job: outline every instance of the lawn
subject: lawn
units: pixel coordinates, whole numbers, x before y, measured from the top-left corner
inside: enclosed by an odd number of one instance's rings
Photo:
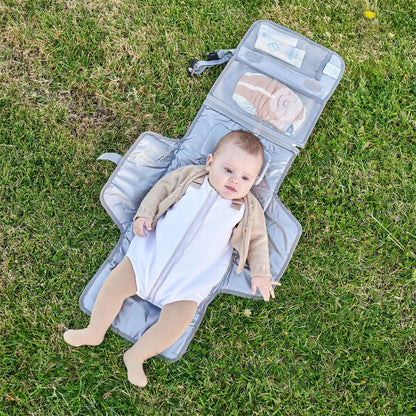
[[[181,0],[105,0],[98,2],[79,0],[0,0],[0,14],[0,415],[416,415],[416,316],[416,182],[415,57],[416,5],[414,0],[357,1]],[[84,287],[118,241],[119,231],[99,203],[99,193],[115,165],[95,159],[106,151],[124,154],[141,132],[149,130],[174,138],[182,138],[222,68],[216,67],[195,78],[188,77],[186,69],[191,58],[201,58],[210,50],[235,47],[255,20],[269,19],[300,33],[340,54],[346,63],[345,75],[323,112],[305,148],[299,153],[279,191],[279,197],[303,226],[303,234],[272,302],[264,303],[222,294],[216,297],[182,360],[173,363],[157,357],[145,364],[150,383],[142,390],[129,384],[121,356],[130,343],[111,332],[100,347],[71,348],[62,339],[63,328],[85,325],[89,319],[79,310],[78,299]],[[363,16],[367,8],[377,12],[373,20]]]

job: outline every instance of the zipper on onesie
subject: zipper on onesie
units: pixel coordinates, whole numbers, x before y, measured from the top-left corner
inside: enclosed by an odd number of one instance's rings
[[[149,298],[151,303],[154,303],[157,292],[168,276],[173,267],[177,264],[187,247],[191,244],[193,239],[199,230],[206,217],[219,196],[219,195],[214,189],[210,189],[208,194],[187,230],[170,258],[163,269],[158,278],[153,285],[149,292]]]

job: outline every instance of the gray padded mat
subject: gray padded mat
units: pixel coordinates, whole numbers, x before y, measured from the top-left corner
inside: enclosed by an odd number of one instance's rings
[[[253,187],[253,192],[263,206],[269,237],[270,260],[273,280],[280,280],[291,258],[302,231],[299,223],[278,198],[277,192],[295,157],[306,143],[326,103],[334,91],[344,73],[344,62],[337,54],[288,29],[268,21],[259,21],[254,23],[240,43],[232,57],[210,91],[197,115],[183,138],[179,140],[167,138],[151,132],[143,133],[123,157],[113,154],[102,158],[116,161],[117,167],[101,191],[101,202],[108,213],[120,229],[121,236],[114,249],[83,291],[80,300],[81,309],[90,315],[99,290],[110,272],[123,258],[133,237],[132,220],[142,199],[157,180],[170,171],[189,164],[204,164],[207,156],[222,136],[232,130],[242,129],[250,131],[258,136],[264,146],[266,158],[263,176],[260,182]],[[250,277],[248,267],[240,274],[236,274],[236,260],[235,255],[223,279],[200,305],[192,323],[183,336],[161,355],[174,362],[184,354],[203,318],[207,307],[219,292],[256,299],[261,296],[251,294]],[[132,342],[136,342],[147,328],[157,320],[160,312],[159,308],[135,296],[126,300],[118,316],[113,323],[112,329]],[[281,115],[280,111],[291,99],[293,113]],[[266,96],[267,106],[262,105]]]

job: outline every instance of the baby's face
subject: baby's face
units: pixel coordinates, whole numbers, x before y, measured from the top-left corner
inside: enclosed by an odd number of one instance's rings
[[[206,166],[209,173],[208,179],[211,186],[225,199],[237,199],[245,197],[250,190],[259,174],[262,167],[262,157],[249,154],[236,145],[231,143],[227,143],[214,155],[210,154],[207,159]]]

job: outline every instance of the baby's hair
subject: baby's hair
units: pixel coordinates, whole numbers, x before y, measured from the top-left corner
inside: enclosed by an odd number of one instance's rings
[[[264,158],[264,152],[263,147],[259,139],[253,134],[249,132],[241,130],[235,130],[237,131],[232,131],[221,138],[216,147],[214,151],[214,154],[220,150],[225,144],[231,143],[236,145],[249,154],[256,156],[260,156],[263,164]]]

